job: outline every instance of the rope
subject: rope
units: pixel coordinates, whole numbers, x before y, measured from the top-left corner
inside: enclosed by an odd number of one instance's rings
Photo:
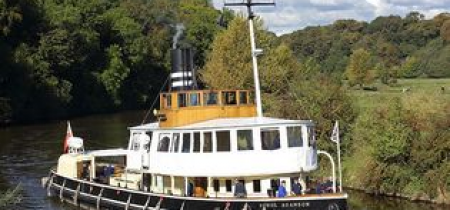
[[[145,115],[143,120],[142,120],[141,124],[144,124],[146,121],[150,113],[153,109],[157,100],[158,100],[159,96],[159,95],[162,91],[163,89],[166,85],[170,78],[170,74],[169,74],[163,85],[161,87],[151,106],[150,109],[148,109]]]

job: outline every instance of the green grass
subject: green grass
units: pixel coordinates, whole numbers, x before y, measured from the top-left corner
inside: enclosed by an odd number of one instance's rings
[[[376,91],[372,91],[349,89],[348,93],[355,101],[356,108],[361,111],[366,109],[375,107],[384,103],[388,100],[393,98],[398,97],[402,98],[409,97],[416,95],[434,95],[445,98],[450,101],[450,79],[400,79],[397,84],[390,86],[384,85],[380,83],[377,83],[373,85],[379,89]],[[408,88],[410,90],[404,93],[403,90]],[[442,92],[441,87],[445,88],[445,92]]]

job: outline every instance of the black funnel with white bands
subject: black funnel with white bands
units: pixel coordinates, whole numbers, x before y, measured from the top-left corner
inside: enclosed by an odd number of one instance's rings
[[[189,48],[184,49],[172,49],[171,52],[172,61],[171,66],[172,64],[171,79],[171,91],[188,90],[192,90],[197,88],[197,85],[195,77],[195,72],[193,60],[193,50]]]

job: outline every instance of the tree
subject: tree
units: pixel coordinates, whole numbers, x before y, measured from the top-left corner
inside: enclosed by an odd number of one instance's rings
[[[181,22],[185,23],[186,27],[186,38],[196,51],[195,58],[195,64],[201,68],[204,64],[207,52],[210,50],[211,44],[215,36],[220,29],[220,27],[217,23],[217,18],[219,18],[220,13],[208,4],[204,4],[208,1],[196,0],[194,1],[190,0],[191,2],[185,0],[181,2],[180,7],[180,13],[179,18]]]
[[[418,77],[421,73],[420,69],[419,68],[419,61],[416,57],[412,56],[411,57],[407,57],[407,58],[403,64],[401,66],[399,72],[402,77],[409,78],[413,78]]]
[[[126,66],[122,59],[123,55],[121,51],[122,49],[117,45],[113,45],[107,51],[109,60],[106,69],[99,75],[99,79],[101,83],[105,86],[105,88],[110,95],[114,102],[114,103],[118,104],[122,103],[119,95],[119,91],[121,87],[123,82],[129,74],[130,70],[128,66]]]
[[[250,49],[250,41],[248,31],[248,27],[246,19],[242,17],[236,17],[230,24],[227,30],[225,30],[219,33],[212,44],[212,50],[209,55],[206,63],[204,67],[200,72],[201,80],[206,83],[209,88],[216,89],[236,89],[253,87],[252,59]],[[255,21],[256,35],[258,42],[257,44],[259,48],[267,49],[270,44],[270,35],[262,31],[262,22],[257,19]]]
[[[441,29],[440,34],[442,39],[447,42],[450,42],[450,20],[446,20],[448,21],[445,21],[441,27]]]
[[[12,26],[22,21],[21,7],[17,1],[15,5],[11,5],[12,1],[6,1],[2,0],[1,2],[0,0],[0,29],[1,35],[6,36],[10,33],[11,29]]]
[[[372,69],[371,60],[371,55],[366,50],[362,49],[359,49],[354,51],[350,58],[350,60],[346,70],[346,73],[350,86],[358,85],[361,89],[364,84],[369,84],[373,81],[374,77]]]

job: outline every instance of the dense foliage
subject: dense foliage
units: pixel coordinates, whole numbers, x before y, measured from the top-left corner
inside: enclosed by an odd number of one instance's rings
[[[433,95],[416,94],[418,95],[401,98],[386,99],[387,103],[360,114],[352,127],[351,138],[352,142],[348,160],[348,164],[349,184],[375,192],[392,193],[413,196],[427,195],[434,199],[444,199],[450,186],[450,179],[448,175],[450,171],[449,163],[450,145],[450,102],[439,94]],[[367,170],[372,171],[369,175],[366,171]],[[365,170],[360,170],[362,166]]]
[[[168,53],[173,44],[172,37],[175,33],[175,25],[181,23],[186,27],[185,35],[181,39],[180,45],[193,46],[197,53],[195,61],[199,66],[203,65],[205,55],[214,36],[221,29],[215,23],[220,13],[205,0],[179,0],[175,1],[157,0],[44,0],[0,0],[0,122],[14,121],[22,122],[123,109],[149,107],[167,77],[169,62]]]
[[[369,53],[373,68],[363,71],[375,70],[373,76],[380,79],[383,83],[388,84],[394,83],[397,78],[427,77],[438,78],[450,76],[450,56],[448,52],[449,44],[450,13],[443,13],[431,19],[425,19],[423,15],[417,12],[411,12],[405,17],[395,16],[379,17],[369,23],[352,20],[339,20],[330,25],[310,27],[282,36],[281,40],[289,45],[298,59],[302,61],[312,58],[321,64],[321,71],[350,79],[358,84],[367,84],[362,77],[356,77],[359,81],[354,81],[354,74],[343,74],[349,64],[353,66],[351,57],[354,52],[361,54],[361,49]]]

